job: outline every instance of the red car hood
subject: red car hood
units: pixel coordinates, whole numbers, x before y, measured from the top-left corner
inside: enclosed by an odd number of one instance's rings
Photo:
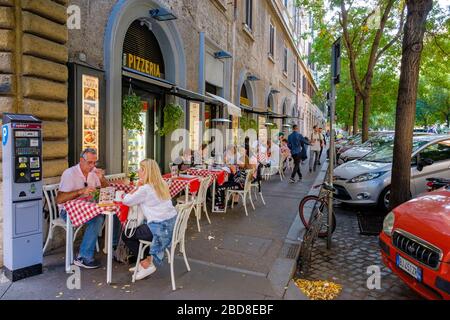
[[[443,250],[444,256],[450,251],[450,190],[441,189],[437,191],[425,194],[402,205],[394,209],[395,217],[394,229],[398,228],[410,233],[438,247]]]

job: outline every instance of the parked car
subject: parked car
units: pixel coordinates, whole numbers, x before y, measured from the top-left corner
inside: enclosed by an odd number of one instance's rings
[[[394,133],[390,132],[388,133],[381,133],[371,138],[360,146],[355,146],[342,153],[339,158],[338,163],[339,165],[349,161],[356,160],[361,158],[373,151],[388,143],[392,143],[394,139]],[[414,136],[429,135],[433,134],[427,133],[414,133]]]
[[[355,146],[343,152],[340,156],[338,162],[339,165],[349,161],[359,159],[376,149],[383,145],[383,144],[392,142],[394,138],[394,135],[390,133],[391,134],[379,134],[371,138],[367,141],[359,146]]]
[[[386,211],[389,207],[389,203],[393,154],[393,142],[383,146],[360,159],[345,163],[337,167],[334,171],[334,178],[335,182],[334,186],[337,190],[336,198],[341,201],[350,204],[373,205],[378,204],[381,209]],[[413,137],[413,151],[411,157],[411,192],[413,197],[421,193],[426,191],[426,179],[436,176],[449,179],[450,177],[450,135],[428,135]]]
[[[437,299],[450,300],[450,186],[423,195],[396,208],[386,216],[379,241],[383,263],[404,282],[411,288],[426,299],[439,300]]]

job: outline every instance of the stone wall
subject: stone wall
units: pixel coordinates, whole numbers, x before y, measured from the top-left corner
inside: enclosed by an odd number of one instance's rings
[[[67,105],[67,89],[68,71],[66,65],[68,58],[68,51],[67,47],[68,35],[66,24],[67,16],[66,9],[68,0],[0,0],[0,115],[5,112],[24,113],[32,114],[43,120],[43,136],[44,140],[43,153],[43,174],[47,181],[52,181],[62,173],[67,167],[68,144]],[[2,232],[3,210],[0,214],[0,239],[2,239]],[[1,240],[0,245],[0,267],[3,259]]]

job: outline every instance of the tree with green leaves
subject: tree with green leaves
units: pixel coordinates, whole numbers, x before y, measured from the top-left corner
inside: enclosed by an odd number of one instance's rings
[[[392,179],[390,202],[390,206],[394,208],[410,199],[411,159],[413,139],[413,133],[415,121],[417,94],[419,78],[421,55],[423,48],[423,40],[426,27],[426,23],[428,14],[432,8],[432,0],[406,0],[407,10],[407,17],[403,40],[401,70],[396,113],[396,126],[394,144],[394,153],[392,171]]]

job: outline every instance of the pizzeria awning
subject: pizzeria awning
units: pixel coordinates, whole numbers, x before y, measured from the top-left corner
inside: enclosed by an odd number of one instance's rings
[[[210,93],[206,93],[208,96],[220,102],[226,106],[229,114],[235,116],[240,117],[242,116],[241,109],[232,103],[221,97]]]
[[[213,99],[209,97],[189,90],[177,86],[173,86],[170,92],[171,94],[187,100],[202,102],[214,104],[218,104],[218,102]]]

